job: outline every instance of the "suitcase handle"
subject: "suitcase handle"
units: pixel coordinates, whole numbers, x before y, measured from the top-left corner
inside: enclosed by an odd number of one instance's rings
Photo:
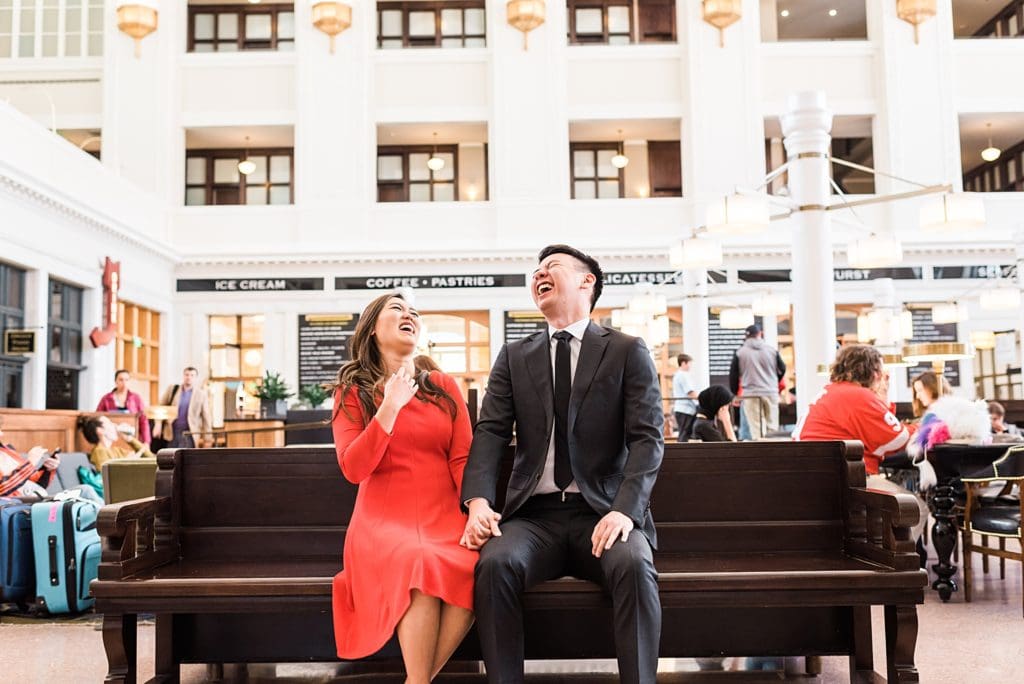
[[[54,534],[47,537],[48,547],[50,574],[50,582],[51,586],[59,586],[59,580],[57,554],[57,538]]]

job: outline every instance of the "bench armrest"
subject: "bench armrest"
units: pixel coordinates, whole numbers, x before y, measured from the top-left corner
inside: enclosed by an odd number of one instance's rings
[[[179,544],[170,524],[171,504],[169,497],[149,497],[104,506],[100,511],[97,521],[97,529],[102,539],[103,547],[99,575],[100,580],[120,580],[140,572],[147,571],[172,561],[178,557]]]
[[[916,552],[915,540],[911,536],[913,527],[920,521],[920,511],[914,496],[909,493],[894,493],[873,489],[852,487],[848,490],[846,549],[848,553],[886,566],[894,570],[914,570],[919,568],[920,559]]]

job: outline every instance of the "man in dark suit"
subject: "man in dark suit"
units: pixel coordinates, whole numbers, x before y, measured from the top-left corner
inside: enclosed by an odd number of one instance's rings
[[[603,273],[595,259],[567,245],[551,245],[542,250],[530,285],[532,297],[548,323],[548,329],[504,346],[493,366],[462,484],[462,497],[470,513],[462,543],[482,550],[476,570],[475,611],[489,682],[506,684],[524,681],[523,591],[533,585],[567,574],[600,583],[611,596],[620,681],[629,684],[655,682],[662,615],[652,552],[657,540],[648,502],[663,456],[663,415],[656,369],[642,340],[593,324],[588,317],[602,291]],[[502,454],[515,429],[516,453],[503,511],[499,514],[493,510]]]

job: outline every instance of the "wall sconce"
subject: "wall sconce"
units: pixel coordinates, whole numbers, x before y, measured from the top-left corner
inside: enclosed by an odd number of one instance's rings
[[[936,0],[897,0],[897,16],[901,19],[913,25],[914,29],[914,39],[916,45],[919,41],[918,28],[920,24],[936,15],[937,9],[937,4]]]
[[[117,24],[119,30],[134,39],[134,57],[140,58],[141,40],[157,29],[158,25],[158,11],[155,6],[137,3],[118,6],[116,10]]]
[[[507,21],[510,25],[523,33],[523,50],[528,50],[527,37],[529,32],[544,23],[546,16],[546,8],[544,0],[509,0],[506,5]]]
[[[719,29],[720,37],[720,47],[724,47],[724,29],[742,18],[742,0],[702,0],[702,14],[703,20]]]
[[[329,36],[330,53],[335,54],[335,37],[351,26],[352,22],[352,6],[345,3],[333,1],[316,2],[312,7],[312,20],[315,27]]]

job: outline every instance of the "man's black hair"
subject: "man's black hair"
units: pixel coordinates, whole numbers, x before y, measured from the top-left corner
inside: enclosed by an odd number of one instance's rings
[[[553,254],[565,254],[573,257],[577,259],[585,265],[587,271],[595,276],[595,281],[592,293],[590,308],[592,312],[603,290],[604,274],[597,260],[590,256],[570,246],[563,244],[555,244],[547,246],[541,250],[538,256],[538,264]]]

